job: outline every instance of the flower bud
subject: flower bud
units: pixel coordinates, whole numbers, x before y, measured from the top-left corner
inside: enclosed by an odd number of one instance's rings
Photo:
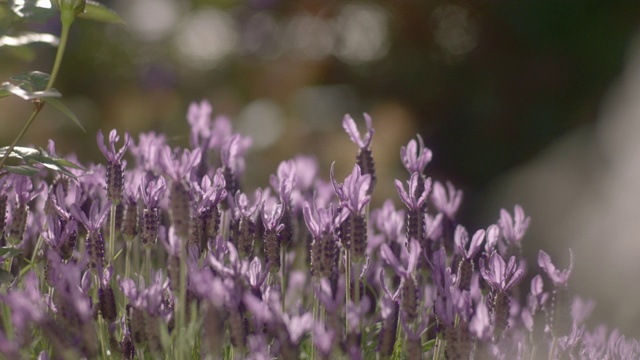
[[[74,11],[72,12],[76,15],[85,12],[86,0],[52,0],[52,4],[62,11],[69,10]]]

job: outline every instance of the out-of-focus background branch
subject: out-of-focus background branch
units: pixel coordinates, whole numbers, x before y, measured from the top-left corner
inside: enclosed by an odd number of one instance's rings
[[[48,138],[55,139],[60,154],[76,152],[82,161],[101,161],[94,138],[97,129],[127,129],[133,134],[154,129],[171,134],[174,145],[186,145],[188,130],[185,115],[190,101],[211,100],[215,113],[230,116],[236,128],[255,138],[245,178],[248,187],[263,186],[280,161],[299,153],[317,154],[327,176],[329,164],[336,160],[339,173],[345,174],[353,163],[354,148],[340,127],[343,114],[350,113],[359,120],[363,111],[371,113],[377,131],[373,149],[380,177],[376,201],[389,197],[397,199],[391,180],[405,177],[397,151],[418,131],[435,154],[427,170],[435,179],[449,179],[466,191],[461,221],[474,230],[498,219],[498,209],[521,203],[534,220],[524,246],[530,266],[536,266],[537,249],[546,248],[556,258],[568,258],[566,248],[571,246],[576,254],[576,275],[571,284],[577,292],[600,301],[597,310],[630,335],[640,336],[640,289],[634,280],[640,272],[637,220],[640,216],[636,174],[640,173],[637,123],[640,118],[638,72],[637,37],[640,21],[640,3],[631,1],[532,2],[412,1],[311,1],[252,0],[248,1],[115,0],[103,2],[118,11],[128,24],[126,28],[79,21],[74,26],[57,85],[88,131],[86,136],[55,110],[46,109],[25,138],[23,143],[44,147]],[[25,70],[50,70],[56,49],[45,45],[0,48],[0,81]],[[0,101],[0,142],[8,145],[28,115],[29,105],[13,98]],[[10,29],[59,33],[60,22],[8,24],[11,2],[0,3],[0,36]]]

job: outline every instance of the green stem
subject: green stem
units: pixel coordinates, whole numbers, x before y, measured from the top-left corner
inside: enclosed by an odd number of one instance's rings
[[[347,309],[349,305],[351,298],[350,292],[351,284],[350,286],[351,280],[351,257],[350,250],[346,248],[345,265],[345,283],[346,291],[345,296],[346,294],[345,305],[345,334],[348,336],[350,330],[349,327],[349,322],[347,314]]]
[[[558,337],[554,336],[552,342],[548,357],[549,360],[553,360],[555,357],[554,358],[555,353],[555,349],[557,344],[557,338]]]
[[[319,300],[317,296],[314,296],[313,312],[314,322],[315,323],[319,322],[318,321],[319,309]],[[316,348],[312,341],[311,352],[311,359],[314,360],[316,359]]]
[[[125,266],[125,278],[130,278],[130,265],[132,245],[132,241],[126,241]]]
[[[176,331],[177,329],[178,353],[178,359],[184,359],[183,347],[186,340],[183,338],[186,327],[186,293],[187,283],[186,248],[186,241],[181,238],[180,247],[180,279],[179,298]]]
[[[281,267],[281,295],[282,299],[281,300],[283,314],[286,310],[285,304],[286,292],[286,259],[286,250],[284,246],[281,249],[281,260],[282,258]]]
[[[145,252],[144,273],[143,273],[146,280],[147,280],[147,284],[151,284],[152,279],[151,276],[151,253],[150,255],[151,250],[149,246],[145,246]]]
[[[115,249],[115,231],[116,225],[115,227],[116,219],[116,211],[117,205],[114,203],[112,203],[110,211],[110,217],[109,240],[109,257],[113,263],[114,259]]]
[[[9,147],[0,161],[0,169],[3,168],[9,156],[12,152],[17,144],[22,138],[36,117],[42,109],[44,103],[36,101],[34,109],[31,114],[27,121],[24,125],[20,132]]]
[[[62,11],[61,16],[62,28],[59,45],[57,51],[52,72],[46,87],[46,90],[50,89],[54,83],[62,61],[68,38],[69,30],[75,18],[75,13],[68,11]],[[4,157],[0,161],[0,169],[3,168],[9,156],[17,144],[22,138],[36,117],[40,112],[44,106],[44,102],[39,101],[39,99],[34,100],[35,107],[30,117],[25,124],[18,135],[5,153]]]
[[[58,47],[54,64],[51,75],[47,84],[46,89],[50,89],[53,85],[57,76],[63,57],[65,50],[68,38],[70,28],[75,18],[75,14],[71,11],[67,10],[63,10],[61,13],[61,17],[62,27],[59,46]]]

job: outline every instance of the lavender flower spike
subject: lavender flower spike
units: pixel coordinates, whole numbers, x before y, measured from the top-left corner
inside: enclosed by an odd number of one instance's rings
[[[371,117],[367,114],[363,114],[364,116],[367,129],[367,133],[365,134],[364,138],[361,137],[359,132],[352,117],[348,114],[344,116],[342,124],[343,127],[349,136],[352,142],[353,142],[361,149],[366,149],[370,148],[371,143],[374,132],[375,132],[372,126],[372,121]]]
[[[346,207],[352,214],[362,214],[365,206],[370,200],[372,198],[368,194],[368,190],[371,183],[371,178],[369,174],[362,175],[360,167],[356,164],[353,169],[350,175],[345,179],[344,183],[340,184],[335,180],[334,171],[334,162],[331,167],[330,177],[335,191],[340,200],[342,205]]]
[[[418,172],[414,172],[408,182],[408,193],[404,188],[402,182],[396,179],[395,181],[395,185],[401,199],[410,210],[420,210],[421,206],[424,204],[431,189],[431,178],[427,178],[424,184],[424,190],[419,194],[417,193],[420,175]]]
[[[467,231],[462,225],[458,225],[455,232],[454,238],[456,250],[464,259],[468,260],[472,260],[480,249],[481,249],[481,245],[485,237],[485,231],[481,229],[477,231],[473,236],[470,245],[469,242],[469,236]],[[467,251],[467,246],[469,247]]]
[[[363,138],[361,138],[354,121],[352,117],[347,114],[343,119],[343,127],[351,139],[359,148],[356,158],[357,165],[361,168],[363,174],[367,174],[371,176],[370,185],[368,189],[368,194],[371,194],[376,184],[376,178],[375,163],[372,156],[371,145],[374,130],[372,126],[372,121],[369,115],[365,113],[364,116],[367,129],[367,132]]]
[[[122,162],[122,158],[130,143],[131,139],[127,131],[125,132],[124,145],[116,152],[115,145],[120,138],[114,128],[109,135],[109,146],[108,149],[104,142],[104,135],[100,129],[97,134],[98,147],[108,161],[106,173],[107,198],[117,205],[122,200],[124,185],[124,172]]]
[[[564,270],[558,270],[555,266],[551,261],[550,257],[547,253],[542,250],[540,250],[538,258],[538,263],[541,268],[545,271],[556,287],[561,287],[566,286],[569,278],[571,274],[573,267],[573,252],[569,248],[570,260],[569,268]]]
[[[131,141],[130,135],[126,131],[124,137],[125,137],[123,146],[118,150],[115,149],[115,144],[121,139],[114,128],[109,135],[109,146],[108,149],[104,142],[104,136],[101,130],[98,131],[97,136],[97,141],[99,149],[110,163],[116,163],[120,162]]]
[[[505,210],[501,208],[500,214],[500,218],[498,222],[502,236],[509,246],[520,246],[520,241],[524,236],[529,225],[530,217],[526,217],[524,212],[521,206],[517,205],[514,208],[514,218]]]
[[[433,194],[432,192],[431,198],[435,206],[438,210],[446,215],[448,219],[453,220],[461,204],[463,195],[462,190],[456,190],[452,183],[448,182],[446,184],[446,189],[440,182],[436,181],[434,185]]]
[[[496,250],[490,256],[488,260],[488,264],[485,264],[484,260],[480,258],[480,273],[485,280],[494,290],[502,292],[507,292],[517,284],[524,274],[524,270],[522,268],[518,268],[516,262],[516,257],[512,256],[507,264]]]
[[[417,136],[418,142],[413,139],[409,141],[406,147],[402,145],[400,152],[402,162],[404,166],[411,174],[416,172],[423,174],[426,167],[432,158],[432,154],[431,150],[425,147],[422,137],[418,134]]]

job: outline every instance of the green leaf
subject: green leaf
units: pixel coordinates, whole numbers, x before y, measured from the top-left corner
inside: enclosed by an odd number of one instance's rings
[[[59,38],[53,35],[45,33],[26,32],[20,34],[16,36],[7,36],[9,35],[0,36],[0,47],[7,46],[15,47],[18,46],[22,46],[34,43],[44,43],[49,44],[56,47],[59,43]]]
[[[11,77],[9,82],[5,82],[0,85],[0,97],[7,92],[17,96],[25,100],[31,100],[41,98],[61,97],[62,96],[55,88],[46,89],[50,76],[49,74],[37,71],[31,71],[33,72],[22,73]]]
[[[9,78],[12,83],[25,89],[32,92],[37,91],[41,91],[45,90],[47,85],[50,78],[50,75],[46,73],[38,71],[32,71],[15,75]]]
[[[11,94],[19,97],[25,100],[32,100],[42,98],[60,97],[62,96],[56,89],[52,88],[48,90],[44,91],[36,91],[34,92],[26,90],[18,86],[16,86],[8,82],[5,82],[0,85],[0,92],[7,92]]]
[[[57,9],[53,7],[49,0],[8,0],[9,7],[18,17],[33,21],[40,21],[44,22],[57,13]]]
[[[429,351],[434,347],[436,339],[432,339],[428,341],[427,341],[422,344],[422,352],[424,353]]]
[[[102,22],[108,23],[121,24],[125,24],[124,20],[114,11],[98,2],[89,0],[87,0],[84,12],[79,14],[78,17],[80,18]]]
[[[9,158],[18,159],[24,161],[27,165],[14,166],[11,168],[16,170],[19,174],[30,175],[27,166],[33,167],[33,164],[40,164],[46,168],[66,175],[74,179],[77,177],[66,168],[69,167],[84,170],[84,168],[79,165],[72,163],[67,160],[53,157],[48,154],[44,149],[36,149],[25,147],[15,147],[9,155]],[[0,157],[3,157],[8,148],[9,147],[0,148]]]
[[[7,172],[22,175],[28,176],[32,176],[36,175],[39,171],[38,169],[30,165],[19,165],[15,166],[9,165],[5,165],[4,168]]]
[[[0,270],[0,283],[9,283],[13,281],[14,280],[14,276],[10,273],[5,270],[1,269]]]
[[[58,99],[50,98],[43,98],[42,100],[49,104],[53,106],[64,114],[86,133],[86,131],[75,114],[65,105],[60,101]]]
[[[11,95],[11,93],[5,89],[1,87],[0,88],[0,99],[2,99]]]
[[[7,257],[11,258],[16,256],[22,253],[23,252],[19,249],[11,247],[1,247],[0,250],[0,256],[3,257]]]

